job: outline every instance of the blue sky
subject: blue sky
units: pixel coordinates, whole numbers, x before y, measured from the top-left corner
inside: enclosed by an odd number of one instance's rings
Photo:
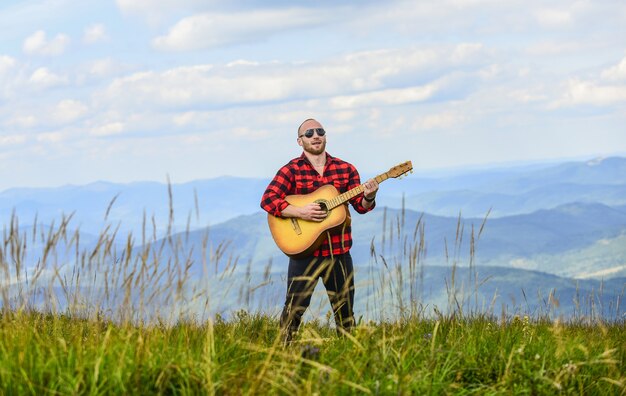
[[[328,152],[354,163],[363,173],[377,173],[409,158],[418,170],[542,161],[626,154],[626,4],[622,1],[515,1],[469,0],[421,1],[276,1],[122,0],[112,1],[44,0],[40,1],[3,1],[0,13],[0,190],[20,186],[55,186],[105,180],[124,183],[141,180],[165,181],[168,174],[175,183],[224,175],[272,177],[278,167],[301,152],[296,143],[296,127],[304,118],[315,117],[328,129]]]

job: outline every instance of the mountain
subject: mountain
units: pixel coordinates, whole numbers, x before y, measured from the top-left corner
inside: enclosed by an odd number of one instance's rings
[[[76,226],[87,233],[98,234],[108,224],[119,225],[121,233],[133,232],[136,236],[141,233],[145,223],[146,230],[151,233],[154,227],[161,236],[170,224],[175,230],[199,229],[208,225],[214,225],[238,216],[258,212],[261,196],[270,179],[224,177],[178,184],[143,182],[123,184],[102,181],[80,186],[71,185],[53,188],[15,188],[0,192],[0,219],[6,224],[14,211],[20,220],[20,224],[32,224],[36,219],[43,224],[58,222],[62,214],[72,214]],[[384,183],[378,195],[378,203],[380,207],[401,208],[404,200],[405,208],[442,216],[456,216],[460,213],[467,217],[482,217],[491,208],[491,218],[531,213],[540,209],[550,209],[571,202],[598,203],[610,206],[626,205],[626,158],[614,157],[584,162],[464,171],[460,169],[457,174],[438,176],[437,172],[426,173]],[[174,216],[170,219],[170,203]]]
[[[615,263],[626,263],[626,213],[600,204],[569,204],[555,209],[543,210],[530,214],[491,219],[442,217],[410,211],[380,208],[366,215],[353,215],[355,245],[352,250],[356,272],[356,313],[367,318],[388,319],[415,303],[432,315],[435,307],[444,312],[461,307],[465,313],[477,312],[519,314],[569,318],[599,316],[608,319],[620,319],[624,311],[619,302],[623,295],[626,278]],[[287,258],[277,249],[270,236],[264,212],[257,212],[199,230],[177,233],[143,246],[137,239],[126,241],[122,235],[108,248],[91,251],[97,239],[108,239],[101,236],[79,237],[83,251],[73,252],[74,232],[58,233],[58,247],[54,249],[38,282],[43,289],[54,287],[58,293],[66,293],[66,288],[54,286],[63,279],[70,287],[70,292],[78,290],[93,301],[105,301],[108,309],[113,309],[128,299],[142,305],[142,296],[158,295],[146,309],[162,313],[172,308],[172,301],[177,301],[176,308],[197,316],[218,312],[226,315],[243,307],[278,314],[284,297]],[[19,233],[27,239],[28,257],[36,259],[38,249],[45,249],[44,242],[31,243],[46,227],[34,232],[25,226]],[[323,316],[329,307],[323,292],[319,289],[309,314]],[[156,277],[144,284],[126,290],[126,276],[133,273]],[[414,247],[419,245],[423,230],[425,253],[413,257]],[[132,243],[134,255],[126,261],[125,242]],[[471,267],[469,249],[473,232],[475,252]],[[184,297],[168,298],[169,293],[183,293]],[[531,268],[530,264],[540,262],[547,264],[539,268]],[[11,282],[13,293],[20,283]],[[8,249],[5,260],[13,262]],[[166,286],[166,281],[172,281],[177,287]],[[33,276],[21,276],[30,280],[32,288]],[[68,300],[63,297],[56,304],[62,304]],[[203,306],[205,296],[211,304]]]
[[[613,157],[582,162],[573,162],[530,169],[524,168],[478,171],[438,179],[422,178],[409,178],[399,183],[387,183],[381,190],[379,202],[389,207],[400,207],[403,194],[406,207],[412,209],[445,216],[455,215],[460,212],[467,216],[483,216],[490,208],[492,217],[506,216],[514,214],[530,213],[540,209],[547,209],[571,202],[596,202],[614,206],[626,204],[626,158]]]
[[[626,184],[626,158],[616,157],[611,157],[607,158],[599,158],[583,162],[569,162],[539,170],[535,170],[527,173],[515,179],[502,181],[492,186],[492,191],[499,191],[524,192],[537,188],[557,183],[564,183],[584,185],[602,184],[611,185]]]
[[[420,267],[417,275],[410,279],[408,272],[402,274],[394,267],[389,268],[371,263],[367,266],[355,268],[355,315],[365,320],[391,320],[409,312],[412,306],[429,316],[434,315],[436,311],[449,312],[462,310],[463,314],[484,313],[499,317],[503,313],[508,317],[527,314],[532,316],[569,319],[602,318],[606,320],[622,320],[624,313],[622,303],[626,278],[618,278],[607,281],[593,280],[575,280],[535,271],[497,267],[481,267],[474,271],[464,268],[456,268],[453,276],[451,267],[433,266]],[[211,296],[211,312],[218,312],[226,317],[238,309],[259,310],[276,315],[280,313],[284,302],[286,286],[285,269],[267,274],[253,269],[244,273],[231,274],[224,277],[214,276],[196,282],[206,284],[205,288]],[[318,283],[305,319],[320,319],[325,317],[331,308],[322,285]]]
[[[420,243],[420,236],[423,229],[424,248],[422,261],[427,265],[450,265],[454,262],[459,266],[467,266],[470,261],[470,242],[474,233],[474,254],[472,258],[473,265],[518,268],[538,270],[555,275],[573,277],[587,277],[594,272],[605,278],[620,276],[624,272],[614,269],[626,261],[626,244],[619,243],[626,237],[626,212],[603,205],[578,203],[526,214],[493,219],[442,217],[406,210],[379,208],[365,215],[352,214],[354,244],[352,254],[356,266],[364,266],[374,260],[384,259],[390,263],[400,262],[402,266],[409,267],[411,253]],[[250,261],[256,268],[270,262],[286,266],[287,259],[276,247],[268,230],[265,213],[259,212],[252,215],[245,215],[205,229],[176,234],[171,239],[179,242],[172,244],[174,251],[166,247],[163,254],[185,256],[185,252],[193,250],[190,256],[195,262],[207,262],[219,247],[222,257],[220,263],[214,263],[215,271],[219,272],[236,261],[241,267]],[[205,240],[206,249],[200,248]]]
[[[585,321],[601,318],[608,321],[622,321],[625,314],[623,305],[625,277],[608,280],[575,280],[535,271],[503,267],[456,268],[437,266],[420,266],[412,277],[401,269],[371,263],[355,269],[355,316],[363,320],[389,321],[408,314],[413,310],[428,317],[435,317],[440,312],[446,313],[457,312],[465,315],[486,314],[496,318],[529,315],[535,318],[544,318]],[[226,319],[240,310],[259,311],[277,317],[281,312],[286,290],[285,268],[271,272],[264,272],[247,265],[245,271],[213,273],[186,278],[182,287],[175,287],[178,278],[170,275],[179,271],[175,267],[157,282],[135,283],[132,289],[113,282],[114,274],[110,274],[108,286],[89,283],[93,276],[84,276],[77,287],[69,276],[70,283],[63,286],[60,277],[42,278],[35,284],[13,284],[5,290],[16,296],[20,287],[24,291],[41,289],[29,296],[29,301],[40,309],[64,312],[69,302],[81,301],[79,309],[102,312],[104,316],[112,315],[115,321],[121,313],[131,314],[135,320],[148,320],[158,314],[161,323],[178,319],[178,314],[196,320],[205,320],[207,316],[219,314]],[[318,282],[310,307],[305,316],[305,320],[326,318],[330,307],[323,285]],[[174,279],[174,284],[168,284],[167,279]],[[0,308],[6,300],[0,298]]]
[[[0,218],[6,222],[14,211],[22,224],[32,224],[35,218],[44,225],[60,219],[61,214],[73,214],[76,222],[81,229],[87,232],[97,234],[109,223],[119,225],[122,233],[133,232],[138,235],[142,232],[145,214],[148,233],[152,231],[152,217],[159,233],[165,232],[170,222],[170,204],[174,215],[172,225],[179,230],[186,228],[189,222],[192,228],[198,228],[217,223],[242,214],[255,212],[259,210],[260,197],[268,182],[263,179],[222,177],[218,178],[171,185],[171,203],[167,184],[152,182],[138,182],[127,184],[120,184],[105,182],[97,182],[82,186],[66,186],[55,188],[19,188],[6,190],[0,193]]]
[[[506,216],[516,214],[530,213],[540,209],[546,209],[573,202],[600,203],[611,206],[624,204],[626,200],[626,184],[608,185],[591,184],[587,185],[559,183],[538,187],[520,194],[493,192],[485,192],[470,190],[434,191],[405,196],[405,206],[412,209],[445,216],[461,213],[466,216],[484,216],[491,208],[490,217]],[[392,207],[399,207],[402,198],[394,197],[389,197],[386,193],[381,192],[380,204]]]
[[[354,245],[352,253],[357,271],[357,312],[366,315],[380,315],[411,301],[431,307],[448,307],[453,277],[458,297],[470,311],[476,304],[495,309],[502,307],[509,312],[529,312],[573,316],[598,314],[610,318],[620,317],[615,302],[623,293],[626,276],[626,158],[609,158],[584,162],[471,171],[429,177],[423,175],[385,183],[378,194],[376,210],[363,216],[352,212]],[[0,192],[0,216],[5,229],[4,261],[10,264],[8,281],[12,290],[24,281],[52,285],[63,279],[92,282],[76,288],[99,287],[108,277],[124,283],[128,264],[148,266],[151,274],[188,274],[192,294],[201,289],[209,292],[215,310],[257,306],[279,311],[282,302],[287,259],[276,247],[267,228],[267,215],[259,210],[259,200],[269,180],[224,177],[179,184],[144,182],[125,184],[98,182],[82,186],[12,189]],[[66,231],[57,233],[63,214],[72,216]],[[6,236],[9,229],[18,229],[20,243]],[[47,269],[39,272],[41,260],[45,253]],[[328,309],[324,296],[318,299],[322,310]],[[55,249],[48,249],[50,237],[57,242]],[[128,261],[127,246],[137,254]],[[148,289],[159,286],[164,278],[158,278]],[[94,295],[117,292],[104,289]],[[122,303],[128,291],[119,291]],[[133,289],[130,296],[141,301]],[[23,275],[14,274],[19,267]]]
[[[593,185],[626,185],[626,158],[620,157],[609,157],[607,158],[598,158],[587,161],[569,162],[558,164],[547,164],[543,165],[511,167],[499,167],[467,170],[459,169],[451,174],[438,175],[434,170],[432,176],[427,172],[417,169],[415,174],[397,183],[386,183],[385,188],[392,196],[400,196],[408,191],[414,194],[435,191],[455,191],[468,190],[495,193],[517,194],[530,191],[534,189],[556,184]]]

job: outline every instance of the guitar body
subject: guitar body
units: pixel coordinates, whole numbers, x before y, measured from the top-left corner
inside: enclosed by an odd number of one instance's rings
[[[347,206],[343,204],[329,210],[325,202],[338,196],[340,192],[332,185],[324,185],[312,193],[303,195],[292,195],[284,198],[291,205],[302,207],[314,202],[319,203],[323,210],[328,210],[327,217],[322,222],[317,222],[294,218],[285,218],[268,215],[268,222],[270,230],[275,242],[282,251],[287,255],[294,258],[300,258],[311,254],[317,250],[326,237],[326,231],[342,226],[348,216]]]
[[[327,231],[342,227],[344,223],[350,221],[346,202],[364,192],[363,185],[357,186],[341,194],[333,185],[324,185],[312,193],[308,194],[286,196],[285,200],[290,204],[297,207],[302,207],[314,202],[320,204],[321,209],[327,211],[327,216],[322,222],[316,222],[293,218],[276,217],[268,214],[268,223],[273,238],[278,247],[287,255],[294,258],[300,258],[312,254],[321,244],[327,236]],[[375,177],[376,182],[381,183],[389,178],[398,178],[412,170],[412,161],[406,161]]]

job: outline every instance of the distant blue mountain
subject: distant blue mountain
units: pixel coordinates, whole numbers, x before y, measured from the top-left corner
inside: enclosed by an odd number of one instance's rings
[[[398,183],[386,183],[385,188],[390,194],[398,196],[409,191],[414,194],[432,191],[471,190],[487,193],[494,193],[515,194],[554,184],[603,185],[621,185],[626,184],[626,158],[620,157],[610,157],[577,162],[569,162],[558,164],[537,165],[530,167],[526,166],[463,170],[459,169],[450,175],[438,176],[431,176],[425,171],[416,170],[416,176],[411,176],[403,179]]]
[[[467,216],[482,216],[491,208],[491,216],[496,217],[514,214],[530,213],[540,209],[547,209],[571,202],[596,202],[614,206],[626,204],[626,158],[613,157],[582,162],[574,162],[529,169],[525,167],[508,169],[474,171],[463,174],[435,179],[431,178],[408,178],[396,183],[386,183],[381,189],[379,202],[390,207],[400,207],[403,196],[407,208],[445,216],[461,213]]]
[[[428,265],[451,265],[468,266],[470,259],[470,247],[473,233],[474,265],[486,265],[502,267],[522,267],[537,260],[547,264],[541,268],[527,267],[562,276],[570,276],[612,268],[621,260],[626,258],[626,245],[619,241],[612,245],[607,241],[626,236],[626,212],[599,204],[574,203],[547,210],[542,210],[529,214],[492,219],[441,217],[413,211],[381,208],[365,215],[352,214],[354,244],[352,253],[356,266],[363,266],[373,261],[385,259],[388,263],[400,262],[405,267],[409,266],[411,253],[420,243],[421,231],[424,238],[423,261]],[[237,263],[240,267],[251,261],[256,269],[270,262],[286,265],[287,259],[276,247],[269,232],[265,213],[259,212],[252,215],[241,216],[208,228],[174,235],[172,239],[180,242],[165,248],[163,255],[180,254],[193,250],[190,258],[196,262],[208,262],[219,245],[223,253],[221,262],[214,262],[214,271],[219,272]],[[576,258],[578,251],[594,245],[602,240],[610,250],[597,249]],[[611,277],[626,276],[626,269],[611,273]],[[565,263],[563,257],[570,257]]]
[[[449,301],[453,270],[464,298],[480,283],[479,291],[472,296],[475,301],[506,307],[508,312],[620,317],[615,301],[622,299],[626,276],[626,159],[616,157],[582,162],[469,171],[438,177],[423,175],[385,182],[379,191],[376,210],[363,216],[353,213],[353,254],[360,286],[357,293],[357,312],[376,312],[383,303],[398,307],[397,295],[431,306],[444,307]],[[116,275],[128,256],[125,247],[131,243],[134,253],[146,253],[150,271],[170,269],[179,275],[189,265],[188,276],[198,289],[208,288],[221,299],[214,309],[234,309],[256,305],[281,310],[287,259],[275,245],[268,230],[266,213],[260,211],[259,200],[270,179],[224,177],[179,184],[140,182],[125,184],[97,182],[82,186],[10,189],[0,193],[0,218],[5,230],[4,262],[9,263],[9,282],[33,282],[33,274],[40,274],[42,283],[69,278],[89,282],[93,273]],[[7,239],[6,232],[14,226],[22,241],[18,245]],[[57,230],[64,215],[72,218],[64,232]],[[46,271],[34,271],[46,256]],[[49,249],[49,238],[57,240],[54,249]],[[24,272],[20,278],[15,277],[18,266]],[[580,306],[580,298],[594,303]],[[382,278],[392,283],[377,285]],[[554,291],[554,300],[546,299]]]
[[[167,228],[170,221],[170,205],[174,216],[172,224],[178,230],[186,229],[188,223],[193,229],[217,223],[236,216],[257,211],[261,195],[267,184],[268,180],[227,177],[171,185],[172,196],[171,203],[167,183],[139,182],[124,184],[97,182],[82,186],[66,186],[55,188],[23,188],[6,190],[0,194],[0,219],[6,222],[14,210],[22,224],[32,224],[35,218],[44,225],[60,218],[61,214],[74,214],[75,224],[87,232],[98,234],[106,224],[119,224],[123,233],[129,232],[140,233],[145,222],[148,233],[152,233],[152,220],[154,216],[157,231],[162,234]],[[105,216],[110,205],[110,209],[105,222]]]
[[[423,193],[416,195],[409,195],[405,197],[405,204],[407,208],[445,216],[461,213],[467,216],[481,216],[491,209],[490,216],[496,217],[514,214],[530,213],[540,209],[553,208],[564,204],[573,202],[600,203],[612,206],[618,206],[626,202],[626,184],[620,185],[587,185],[559,183],[538,187],[520,194],[492,192],[483,192],[471,190],[436,191]],[[395,207],[403,200],[397,197],[389,197],[382,191],[380,202],[384,205]]]
[[[411,242],[416,224],[421,215],[426,239],[427,257],[431,264],[439,265],[445,262],[447,244],[448,257],[467,257],[470,227],[479,228],[486,213],[490,212],[485,228],[476,245],[476,259],[479,264],[540,270],[565,276],[609,270],[614,277],[626,272],[618,268],[626,262],[622,237],[626,223],[626,159],[615,157],[600,160],[528,167],[472,171],[438,178],[413,177],[385,182],[381,187],[377,201],[378,209],[365,216],[353,215],[355,234],[355,256],[360,264],[370,260],[370,245],[380,254],[396,254],[398,231]],[[28,226],[36,220],[41,229],[60,222],[62,214],[73,216],[69,228],[94,236],[82,240],[96,242],[103,229],[117,230],[119,241],[123,242],[127,233],[132,232],[136,240],[162,238],[168,230],[172,235],[189,229],[188,242],[197,244],[208,231],[212,247],[229,240],[229,253],[242,262],[252,261],[283,260],[267,230],[265,214],[260,212],[259,201],[269,179],[222,177],[171,185],[171,201],[167,184],[152,182],[121,183],[97,182],[82,186],[66,186],[55,188],[21,188],[0,192],[0,219],[6,226],[14,212],[21,226]],[[462,215],[465,234],[462,244],[454,249],[458,214]],[[404,203],[405,213],[401,228],[399,218]]]
[[[145,224],[147,231],[152,232],[154,225],[159,233],[166,231],[170,222],[170,203],[174,217],[171,225],[177,230],[198,229],[210,224],[216,224],[243,214],[251,214],[259,210],[260,198],[270,179],[224,177],[171,185],[171,203],[167,183],[143,182],[124,184],[97,182],[82,186],[64,186],[56,188],[17,188],[0,192],[0,220],[6,223],[14,210],[22,224],[32,224],[36,215],[39,222],[46,224],[60,218],[61,214],[73,213],[75,224],[86,232],[97,234],[107,224],[119,225],[121,232],[140,233]],[[444,177],[408,177],[400,181],[392,180],[382,184],[378,199],[379,206],[402,207],[402,196],[407,209],[445,216],[455,216],[460,213],[469,217],[481,217],[491,208],[491,217],[528,213],[573,202],[600,203],[611,206],[626,205],[626,158],[615,157],[598,160],[551,165],[481,170],[474,170]]]

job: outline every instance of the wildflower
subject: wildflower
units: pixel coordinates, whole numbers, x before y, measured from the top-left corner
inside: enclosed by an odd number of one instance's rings
[[[305,345],[302,350],[302,357],[306,359],[312,360],[316,360],[319,356],[320,350],[319,348],[312,345]]]

